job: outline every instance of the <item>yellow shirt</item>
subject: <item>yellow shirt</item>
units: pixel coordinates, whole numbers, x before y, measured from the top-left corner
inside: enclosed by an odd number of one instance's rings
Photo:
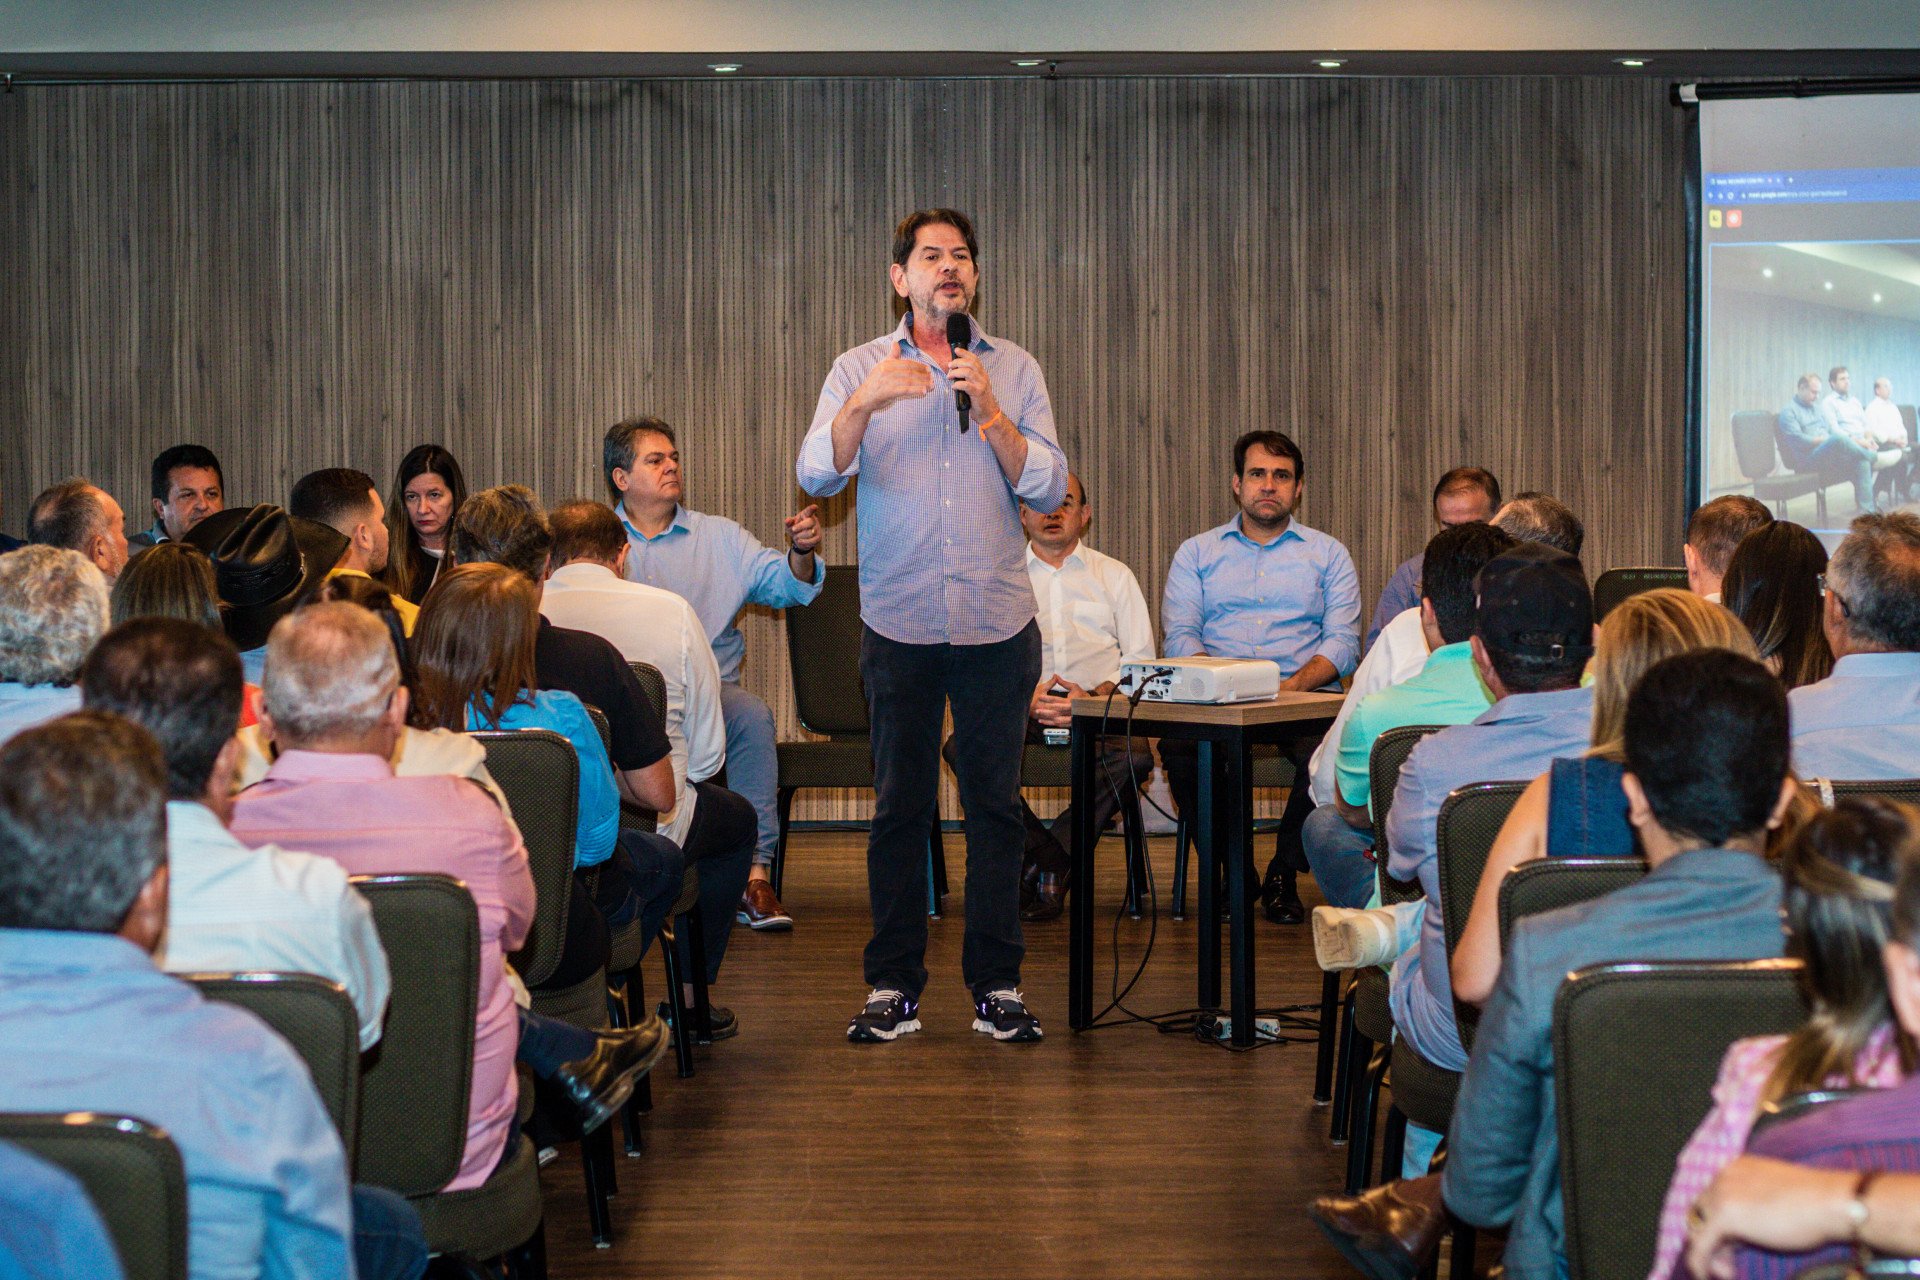
[[[398,594],[390,593],[393,605],[402,623],[403,631],[408,637],[412,636],[419,614],[419,607]],[[371,579],[371,575],[363,571],[343,568],[334,568],[328,575],[330,579],[337,576],[348,575]]]

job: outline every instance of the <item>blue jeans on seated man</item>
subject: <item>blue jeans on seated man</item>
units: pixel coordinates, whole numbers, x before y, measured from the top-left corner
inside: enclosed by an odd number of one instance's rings
[[[361,1280],[418,1280],[424,1273],[430,1256],[419,1216],[405,1198],[385,1188],[355,1184],[350,1190],[355,1268]]]
[[[1850,481],[1856,505],[1862,513],[1873,511],[1873,467],[1878,455],[1847,436],[1836,433],[1815,447],[1810,456],[1810,465],[1827,478]]]
[[[1306,816],[1302,828],[1302,843],[1311,872],[1328,904],[1336,907],[1365,908],[1371,900],[1377,886],[1377,865],[1371,855],[1376,841],[1371,829],[1356,829],[1341,815],[1336,806],[1330,804],[1317,807]]]
[[[726,786],[751,804],[757,817],[752,865],[768,869],[773,865],[778,838],[777,788],[778,772],[775,723],[772,711],[764,700],[735,682],[721,682],[720,698],[726,733]]]

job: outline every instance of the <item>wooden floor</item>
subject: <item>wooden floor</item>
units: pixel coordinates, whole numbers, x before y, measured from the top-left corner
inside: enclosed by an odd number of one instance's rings
[[[922,1032],[892,1045],[850,1046],[843,1031],[865,997],[860,955],[869,929],[862,833],[804,833],[790,850],[786,903],[799,925],[786,935],[736,929],[715,998],[740,1014],[741,1035],[700,1052],[696,1077],[683,1081],[662,1061],[640,1159],[620,1159],[614,1247],[596,1251],[587,1233],[577,1151],[568,1147],[544,1174],[551,1273],[559,1277],[1125,1277],[1353,1277],[1303,1214],[1305,1200],[1338,1184],[1344,1156],[1327,1142],[1327,1111],[1310,1104],[1314,1045],[1282,1043],[1239,1055],[1141,1025],[1072,1035],[1065,1024],[1065,922],[1028,927],[1024,993],[1048,1032],[1041,1045],[1003,1046],[973,1032],[967,993],[959,978],[962,836],[947,836],[954,881],[946,918],[932,922]],[[1308,931],[1259,922],[1257,940],[1260,1005],[1314,1001],[1320,989]],[[1194,928],[1169,921],[1164,890],[1153,963],[1128,1004],[1150,1014],[1193,1004]],[[1102,841],[1097,1008],[1109,989],[1111,922],[1120,902],[1120,843]],[[1119,935],[1127,973],[1136,965],[1149,925],[1122,920]],[[1170,880],[1171,840],[1152,841],[1158,883]]]

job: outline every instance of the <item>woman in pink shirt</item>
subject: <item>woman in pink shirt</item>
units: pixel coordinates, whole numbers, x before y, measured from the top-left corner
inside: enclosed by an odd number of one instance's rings
[[[1894,871],[1905,849],[1912,857],[1920,847],[1920,810],[1876,797],[1847,798],[1811,819],[1785,846],[1782,861],[1786,954],[1803,962],[1801,985],[1812,1013],[1806,1024],[1790,1035],[1745,1038],[1730,1046],[1713,1090],[1714,1107],[1680,1154],[1661,1217],[1656,1256],[1649,1280],[1668,1280],[1689,1275],[1684,1262],[1687,1212],[1720,1170],[1743,1151],[1755,1119],[1764,1107],[1794,1094],[1821,1088],[1890,1087],[1904,1080],[1915,1066],[1915,1043],[1894,1023],[1882,963],[1882,949],[1889,940]]]

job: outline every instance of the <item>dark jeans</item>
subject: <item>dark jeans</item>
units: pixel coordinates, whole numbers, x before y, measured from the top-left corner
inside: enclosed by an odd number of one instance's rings
[[[1121,800],[1134,792],[1153,769],[1153,757],[1146,739],[1101,738],[1094,806],[1095,831],[1104,833],[1118,814]],[[1034,872],[1065,878],[1070,866],[1068,847],[1073,823],[1071,803],[1049,823],[1040,819],[1022,797],[1020,802],[1024,834],[1023,874]],[[1028,718],[1025,743],[1040,744],[1045,742],[1043,725]],[[942,750],[943,758],[957,773],[955,739],[949,736]]]
[[[597,1045],[596,1032],[523,1009],[519,1013],[519,1040],[515,1059],[525,1065],[540,1079],[551,1079],[562,1065],[588,1057]]]
[[[1310,869],[1300,835],[1307,815],[1314,807],[1308,788],[1308,762],[1325,731],[1316,731],[1280,741],[1278,750],[1295,765],[1296,777],[1282,813],[1275,852],[1264,874],[1269,879],[1284,878],[1291,880],[1296,873]],[[1171,793],[1181,815],[1197,833],[1194,817],[1198,802],[1198,778],[1197,743],[1191,740],[1162,738],[1159,749]],[[1249,863],[1249,883],[1254,883],[1252,862]]]
[[[1857,508],[1863,512],[1873,510],[1873,467],[1877,454],[1842,433],[1835,433],[1813,448],[1808,463],[1828,479],[1845,480],[1851,483]]]
[[[363,1280],[416,1280],[424,1274],[428,1260],[428,1249],[419,1215],[403,1196],[383,1188],[357,1184],[351,1187],[351,1211],[353,1226],[353,1247],[357,1274]]]
[[[954,725],[954,765],[965,815],[967,860],[962,976],[977,997],[990,990],[1017,986],[1024,947],[1018,914],[1023,828],[1019,790],[1021,750],[1030,696],[1039,676],[1041,646],[1038,625],[1032,622],[1007,640],[983,645],[911,645],[893,641],[863,626],[860,663],[871,723],[876,800],[868,848],[869,893],[875,932],[864,953],[865,978],[872,987],[899,989],[917,1000],[926,983],[927,834],[936,818],[943,710],[950,701]]]
[[[698,865],[700,882],[698,907],[703,929],[707,983],[715,983],[751,868],[756,843],[757,815],[752,804],[736,793],[711,782],[688,783],[698,796],[683,852],[686,863]],[[677,939],[683,973],[690,976],[692,961],[689,939],[682,930]]]
[[[638,917],[642,932],[642,955],[658,935],[683,883],[686,859],[679,847],[665,836],[622,827],[609,859],[581,875],[591,887],[594,904],[610,929],[620,929]]]

